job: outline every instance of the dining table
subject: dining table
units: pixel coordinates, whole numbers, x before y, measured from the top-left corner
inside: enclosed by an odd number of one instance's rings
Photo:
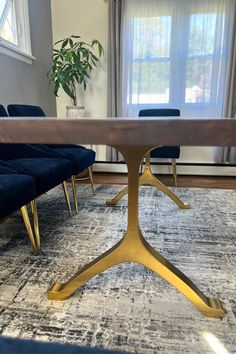
[[[139,224],[139,169],[145,155],[158,146],[230,146],[236,146],[236,119],[220,119],[214,118],[210,119],[192,118],[157,117],[139,118],[99,118],[81,119],[24,117],[18,118],[0,118],[0,143],[65,144],[80,144],[107,145],[117,148],[123,156],[128,168],[128,218],[127,229],[117,244],[85,266],[64,283],[56,282],[50,286],[47,296],[49,300],[61,301],[66,299],[90,279],[111,267],[126,262],[135,262],[145,266],[168,282],[178,290],[205,316],[217,318],[222,318],[225,313],[221,301],[217,298],[207,296],[181,271],[165,258],[147,242]],[[63,264],[60,269],[63,273]],[[198,257],[195,253],[192,257]]]

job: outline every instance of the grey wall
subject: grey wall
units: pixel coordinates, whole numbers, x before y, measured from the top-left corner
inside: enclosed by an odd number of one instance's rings
[[[32,104],[42,106],[47,116],[56,116],[56,101],[51,88],[48,83],[47,73],[49,69],[52,50],[52,37],[51,14],[51,0],[29,0],[29,10],[31,33],[32,55],[36,57],[36,59],[32,65],[22,62],[0,53],[0,104],[6,105],[10,103]]]

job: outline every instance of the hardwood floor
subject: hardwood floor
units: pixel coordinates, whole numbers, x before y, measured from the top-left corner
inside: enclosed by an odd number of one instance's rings
[[[178,175],[178,186],[181,187],[209,188],[232,189],[236,189],[236,177],[230,177],[200,176]],[[94,173],[94,184],[127,184],[127,174],[119,173]],[[170,175],[158,175],[159,179],[168,186],[173,186],[173,177]],[[84,181],[84,183],[89,183],[89,181]]]

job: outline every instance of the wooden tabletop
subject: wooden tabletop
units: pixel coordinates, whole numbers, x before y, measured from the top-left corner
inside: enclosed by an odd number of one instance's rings
[[[140,145],[146,145],[150,146],[163,145],[210,146],[236,146],[236,119],[191,119],[169,118],[102,118],[70,119],[48,118],[40,118],[0,118],[0,143],[45,143],[78,144],[131,145],[135,146]]]

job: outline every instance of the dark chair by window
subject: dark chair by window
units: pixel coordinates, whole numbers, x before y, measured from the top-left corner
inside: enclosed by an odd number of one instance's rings
[[[176,159],[179,158],[180,154],[180,147],[178,146],[162,146],[164,147],[159,147],[151,151],[151,155],[150,156],[154,158],[163,158],[168,159],[170,158],[172,162],[172,167],[174,182],[174,184],[177,188],[177,178],[176,163]],[[180,110],[178,109],[143,109],[145,110],[140,110],[139,115],[139,117],[173,117],[180,116]]]

